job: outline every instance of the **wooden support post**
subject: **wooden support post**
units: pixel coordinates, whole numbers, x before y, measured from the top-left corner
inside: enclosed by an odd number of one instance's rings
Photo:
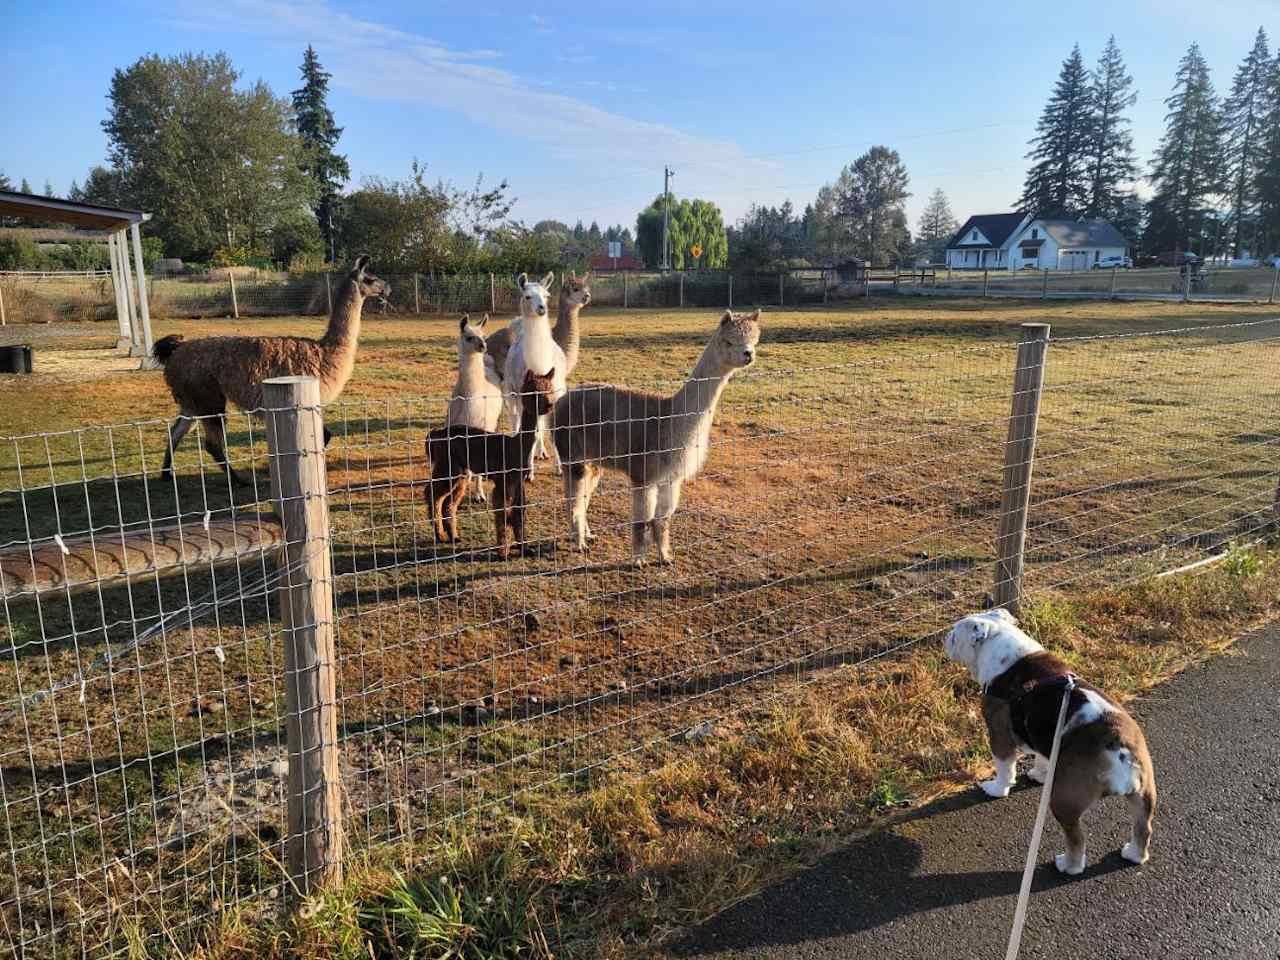
[[[779,301],[779,307],[784,307],[784,274],[779,271],[778,279]]]
[[[234,266],[228,266],[228,273],[233,311],[233,317],[238,320],[240,316],[239,312],[237,292],[234,275]]]
[[[684,308],[684,272],[682,271],[678,273],[679,283],[679,307]]]
[[[112,280],[116,306],[118,331],[117,350],[127,354],[132,346],[130,315],[125,297],[126,293],[122,267],[119,260],[120,242],[119,233],[110,233],[108,237],[109,258],[111,265]]]
[[[983,276],[983,290],[982,295],[985,299],[989,294],[989,270],[984,267]]]
[[[302,894],[341,883],[343,847],[338,743],[333,593],[323,429],[318,379],[310,377],[281,377],[262,381],[272,494],[283,527],[284,543],[280,561],[283,572],[279,592],[288,745],[288,812],[287,871]]]
[[[623,304],[624,308],[629,307],[628,280],[628,274],[624,270],[623,275]]]
[[[1045,267],[1042,271],[1042,299],[1047,299],[1048,271]]]
[[[325,270],[324,276],[326,291],[326,302],[329,315],[332,316],[333,312],[333,307],[331,281],[330,273]]]
[[[1116,299],[1116,291],[1118,267],[1113,266],[1111,274],[1110,291],[1110,299]]]
[[[139,226],[135,222],[129,227],[138,280],[138,299],[141,340],[140,346],[145,367],[150,360],[153,343],[150,320],[149,301],[146,283],[145,267],[142,249]]]
[[[1049,340],[1050,324],[1027,323],[1022,325],[1022,339],[1018,346],[1010,417],[1005,451],[993,597],[995,607],[1004,607],[1016,615],[1021,601],[1025,543],[1033,464],[1043,383],[1045,356]]]
[[[490,307],[491,313],[496,314],[496,286],[494,273],[490,272],[489,277]]]

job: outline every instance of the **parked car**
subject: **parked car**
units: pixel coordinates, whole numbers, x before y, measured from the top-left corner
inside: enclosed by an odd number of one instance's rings
[[[1117,255],[1111,255],[1100,259],[1093,264],[1093,269],[1103,269],[1116,267],[1128,269],[1133,267],[1133,262],[1131,258],[1127,256]]]
[[[1167,267],[1172,266],[1182,266],[1186,264],[1196,264],[1200,263],[1200,258],[1193,253],[1181,251],[1170,251],[1156,255],[1156,261],[1158,265]]]

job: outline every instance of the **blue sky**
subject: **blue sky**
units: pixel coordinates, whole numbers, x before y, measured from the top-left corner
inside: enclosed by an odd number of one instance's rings
[[[1131,0],[1123,4],[998,9],[921,1],[886,12],[854,5],[792,3],[490,4],[384,2],[357,6],[303,0],[249,0],[19,4],[6,0],[5,30],[0,39],[0,169],[16,182],[25,176],[38,191],[48,179],[59,194],[106,155],[101,127],[111,72],[145,54],[225,50],[248,79],[264,78],[282,97],[296,86],[302,50],[310,41],[334,76],[331,97],[355,180],[371,175],[403,177],[415,156],[435,175],[466,185],[482,171],[490,182],[506,178],[519,200],[514,215],[530,224],[543,217],[628,224],[661,188],[664,162],[676,169],[675,192],[716,201],[731,221],[752,202],[774,204],[790,197],[800,208],[846,164],[876,142],[898,148],[911,174],[911,223],[934,188],[945,189],[957,216],[1006,209],[1020,192],[1027,138],[1073,42],[1092,65],[1110,33],[1117,37],[1141,97],[1132,112],[1136,145],[1145,164],[1158,139],[1175,64],[1192,38],[1200,41],[1221,94],[1259,26],[1275,20],[1276,0]]]

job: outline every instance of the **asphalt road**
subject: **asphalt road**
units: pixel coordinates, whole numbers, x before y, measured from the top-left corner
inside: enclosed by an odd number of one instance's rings
[[[1050,858],[1061,849],[1061,834],[1051,817],[1045,828],[1020,958],[1280,958],[1280,630],[1278,626],[1246,638],[1234,652],[1179,676],[1133,707],[1146,732],[1156,766],[1160,797],[1150,861],[1139,868],[1121,859],[1117,851],[1128,835],[1126,802],[1114,797],[1095,805],[1086,816],[1090,863],[1081,878],[1059,878]],[[1040,789],[1024,780],[1008,799],[988,801],[977,788],[924,809],[908,822],[857,841],[807,871],[724,912],[668,947],[670,956],[708,958],[872,958],[890,960],[1003,957]]]

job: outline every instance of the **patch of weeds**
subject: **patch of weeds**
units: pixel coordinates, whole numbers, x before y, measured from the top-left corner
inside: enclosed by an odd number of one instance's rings
[[[1222,562],[1223,568],[1229,576],[1240,578],[1251,578],[1259,576],[1262,571],[1262,561],[1257,553],[1251,547],[1235,544],[1229,544],[1226,557]]]

